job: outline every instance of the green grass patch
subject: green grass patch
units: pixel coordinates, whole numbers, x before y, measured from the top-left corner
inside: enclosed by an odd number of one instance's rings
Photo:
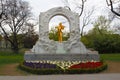
[[[101,59],[105,60],[106,62],[106,60],[109,61],[120,61],[120,53],[115,53],[111,54],[107,53],[109,54],[100,54]]]
[[[4,64],[17,63],[21,63],[19,62],[23,61],[23,56],[21,55],[14,55],[10,56],[0,56],[0,65]]]
[[[23,55],[24,56],[23,52],[17,53],[18,54],[11,52],[13,51],[9,51],[5,50],[7,51],[0,51],[0,66],[5,64],[18,63],[22,62],[24,60],[23,57],[24,59]]]

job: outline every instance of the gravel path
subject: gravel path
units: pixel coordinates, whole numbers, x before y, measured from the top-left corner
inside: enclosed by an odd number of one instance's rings
[[[1,67],[0,70],[0,75],[13,76],[22,76],[26,75],[26,73],[22,71],[17,69],[17,66],[20,64],[15,63],[13,64],[7,64]],[[0,80],[1,80],[1,79],[0,78]]]
[[[101,73],[120,73],[120,67],[119,69],[120,65],[120,62],[112,61],[107,61],[108,67],[109,68]]]
[[[7,79],[12,80],[120,80],[120,74],[86,74],[82,75],[47,75],[33,76],[0,76],[0,80],[9,80]]]

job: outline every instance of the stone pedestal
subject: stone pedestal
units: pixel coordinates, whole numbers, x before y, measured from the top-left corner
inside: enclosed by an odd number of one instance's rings
[[[99,54],[95,53],[97,52],[85,54],[73,54],[75,53],[71,54],[70,53],[66,54],[56,54],[52,53],[46,54],[42,53],[44,54],[37,54],[29,52],[25,52],[27,53],[24,55],[24,60],[27,61],[37,61],[44,60],[48,60],[55,61],[53,60],[58,61],[90,61],[94,60],[95,61],[99,61],[99,57],[100,58]]]
[[[64,44],[62,43],[57,43],[56,55],[57,54],[66,54],[66,52],[64,48]]]
[[[37,43],[31,51],[27,51],[24,56],[24,60],[27,61],[35,61],[46,60],[50,60],[54,61],[52,60],[65,61],[63,60],[68,61],[89,61],[93,60],[98,61],[100,60],[100,57],[98,53],[99,52],[87,50],[84,45],[80,42],[76,41],[73,43],[69,44],[67,43],[71,43],[67,41],[67,42],[60,43],[53,41],[53,43],[49,44],[42,43],[40,42],[41,43],[37,42]],[[42,44],[46,45],[48,46],[43,46]],[[50,42],[52,42],[51,40]]]

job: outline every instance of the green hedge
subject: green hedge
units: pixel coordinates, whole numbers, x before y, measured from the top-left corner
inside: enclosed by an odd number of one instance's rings
[[[98,73],[102,71],[107,69],[107,67],[108,67],[106,63],[103,63],[103,65],[97,68],[91,69],[90,68],[86,69],[68,69],[64,70],[59,68],[53,69],[34,69],[24,65],[23,64],[22,62],[19,66],[20,69],[25,71],[28,72],[32,73],[33,74],[45,75],[52,74],[77,74],[90,73]]]
[[[104,35],[97,34],[95,35],[94,33],[90,34],[91,33],[87,34],[81,37],[81,41],[84,43],[87,48],[92,48],[96,50],[100,53],[119,53],[120,51],[120,35],[116,34],[102,34]]]

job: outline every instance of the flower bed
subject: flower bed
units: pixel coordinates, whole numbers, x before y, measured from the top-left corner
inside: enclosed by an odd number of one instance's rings
[[[44,63],[28,62],[24,62],[20,63],[20,65],[18,67],[18,68],[27,72],[29,72],[33,74],[43,74],[41,75],[45,74],[43,75],[50,74],[59,74],[63,73],[63,70],[58,66],[54,64]]]
[[[88,62],[84,63],[81,63],[73,65],[68,69],[77,69],[84,68],[82,69],[86,68],[84,69],[91,68],[91,69],[96,68],[102,66],[104,64],[101,62]]]
[[[38,69],[54,69],[59,67],[55,64],[43,63],[39,63],[27,62],[23,62],[23,65],[31,68]]]
[[[66,68],[66,73],[71,74],[77,74],[90,73],[98,73],[102,71],[107,69],[107,64],[103,62],[88,62],[84,63],[81,63],[73,65],[67,69]]]
[[[30,62],[22,62],[19,66],[19,68],[25,71],[30,72],[34,74],[74,74],[89,73],[95,73],[100,72],[106,69],[107,69],[107,64],[103,62],[89,61],[90,62],[86,61],[87,62],[83,61],[34,61]]]

